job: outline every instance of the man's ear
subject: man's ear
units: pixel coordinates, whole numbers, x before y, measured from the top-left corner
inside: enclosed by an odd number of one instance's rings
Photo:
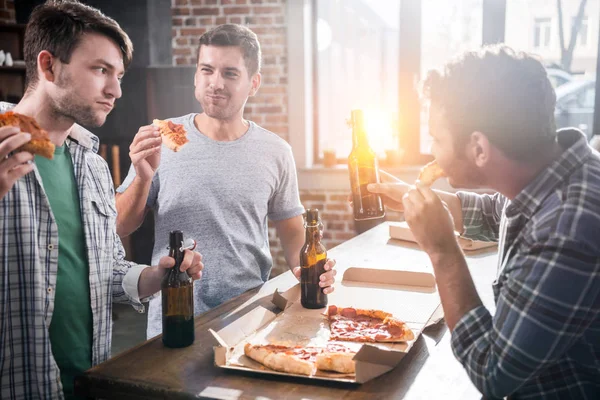
[[[258,71],[252,78],[252,86],[250,91],[249,96],[253,96],[257,93],[259,88],[260,88],[261,82],[261,75]]]
[[[44,77],[45,80],[52,82],[56,79],[55,69],[56,67],[56,59],[48,50],[43,50],[38,54],[37,61],[38,73],[40,78]]]
[[[478,167],[484,167],[490,161],[491,153],[491,144],[488,139],[486,135],[478,131],[476,131],[471,134],[469,143],[467,147],[468,157],[473,160]]]

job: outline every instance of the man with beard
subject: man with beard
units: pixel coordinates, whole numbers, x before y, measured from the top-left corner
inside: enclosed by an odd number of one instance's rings
[[[452,333],[452,349],[473,382],[486,398],[534,399],[600,399],[600,248],[597,243],[600,226],[600,156],[587,143],[586,137],[576,129],[556,130],[554,118],[555,94],[542,64],[535,58],[503,46],[494,46],[465,54],[446,64],[442,70],[430,72],[423,85],[425,97],[430,101],[429,128],[433,139],[432,153],[454,187],[488,188],[498,192],[492,195],[466,192],[451,193],[435,191],[418,182],[415,188],[401,181],[369,185],[369,190],[384,196],[387,206],[402,211],[421,249],[428,253],[433,266],[447,324]],[[499,242],[498,276],[493,285],[496,308],[494,316],[482,304],[453,231],[470,238]]]
[[[144,307],[141,302],[158,291],[166,269],[175,265],[172,258],[164,257],[153,267],[138,265],[124,260],[124,251],[116,231],[116,211],[111,177],[106,163],[96,153],[99,139],[78,124],[94,127],[101,126],[121,94],[120,80],[131,60],[132,44],[119,25],[96,9],[71,1],[53,1],[36,7],[31,16],[25,32],[25,52],[27,87],[25,95],[17,105],[0,103],[0,113],[10,110],[36,119],[56,147],[53,160],[43,158],[18,150],[31,136],[14,127],[0,127],[0,355],[0,399],[52,399],[73,398],[73,377],[87,369],[108,359],[110,355],[112,326],[112,301],[129,303],[142,313]],[[186,250],[182,268],[196,280],[200,277],[202,266],[200,254]]]
[[[118,233],[123,237],[137,230],[149,209],[155,210],[155,238],[153,262],[166,252],[166,232],[176,225],[193,234],[204,257],[205,268],[201,285],[195,285],[195,312],[204,312],[245,291],[262,284],[269,278],[272,262],[269,246],[267,220],[272,221],[281,240],[288,265],[299,278],[299,252],[305,240],[302,214],[304,210],[300,203],[295,166],[290,146],[280,137],[243,118],[244,107],[249,96],[255,95],[260,85],[260,47],[257,36],[249,29],[241,25],[225,24],[206,32],[199,40],[198,61],[194,80],[196,97],[204,112],[171,119],[174,123],[183,124],[188,133],[189,142],[176,153],[161,147],[161,141],[156,126],[145,126],[140,128],[130,148],[132,167],[122,186],[117,189]],[[161,311],[159,298],[150,302],[148,338],[161,333]],[[320,283],[325,293],[331,293],[335,274],[334,261],[329,260]]]

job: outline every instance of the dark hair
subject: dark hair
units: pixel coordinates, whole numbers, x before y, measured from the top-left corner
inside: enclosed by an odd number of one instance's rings
[[[103,14],[97,9],[80,3],[75,0],[48,0],[47,2],[38,6],[33,10],[26,28],[24,42],[26,70],[26,87],[33,87],[38,81],[37,66],[37,57],[41,51],[47,50],[64,63],[69,63],[73,52],[79,43],[84,33],[93,32],[101,34],[115,41],[122,52],[125,69],[129,66],[132,58],[133,46],[130,39],[117,22]]]
[[[241,48],[249,76],[252,76],[261,70],[261,50],[257,35],[251,30],[245,26],[236,24],[223,24],[212,29],[204,33],[199,40],[198,57],[200,56],[200,52],[203,45],[208,46],[235,46]]]
[[[484,47],[477,51],[466,52],[448,63],[440,70],[429,71],[421,86],[422,96],[444,112],[445,119],[454,137],[454,146],[458,149],[465,145],[471,133],[477,131],[482,133],[509,158],[522,161],[535,156],[542,149],[556,140],[556,127],[554,117],[556,98],[555,92],[547,76],[547,72],[539,60],[523,52],[517,52],[504,45],[494,45]]]

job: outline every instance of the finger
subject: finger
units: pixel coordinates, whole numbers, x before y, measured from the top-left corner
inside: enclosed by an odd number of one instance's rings
[[[199,253],[192,250],[186,250],[189,251],[193,254],[192,267],[193,268],[198,268],[196,269],[201,270],[204,268],[204,264],[200,261],[202,260],[202,255]]]
[[[9,137],[17,134],[20,132],[20,128],[15,126],[2,126],[4,127],[0,127],[0,141],[1,141]]]
[[[320,281],[325,281],[333,279],[337,274],[337,270],[333,269],[334,270],[328,271],[320,275]]]
[[[405,194],[402,199],[402,203],[404,211],[404,216],[407,221],[411,218],[414,212],[414,206],[409,196],[409,192],[405,193]]]
[[[182,262],[180,266],[180,270],[181,272],[185,271],[191,267],[193,266],[194,256],[194,252],[191,251],[186,249],[184,252],[184,256]]]
[[[11,156],[0,161],[0,169],[5,171],[9,171],[14,168],[20,165],[28,163],[34,159],[34,155],[28,152],[19,152]]]
[[[372,193],[382,194],[386,194],[387,195],[391,190],[390,184],[382,183],[372,183],[367,186],[367,190]]]
[[[439,200],[439,196],[428,186],[419,181],[417,181],[415,185],[417,189],[426,201],[433,202],[438,202]]]
[[[408,191],[408,195],[413,204],[417,205],[422,203],[426,200],[425,199],[423,195],[418,189],[415,188]]]
[[[162,257],[161,257],[158,264],[159,268],[161,268],[166,269],[171,268],[175,265],[175,261],[172,257],[166,256]]]
[[[323,289],[323,291],[324,294],[332,294],[330,293],[334,292],[335,288],[334,286],[330,286]]]
[[[198,276],[200,275],[204,267],[202,263],[198,263],[190,268],[186,271],[189,276],[193,278],[193,277]]]
[[[10,153],[27,143],[31,140],[31,135],[28,133],[21,133],[23,134],[18,134],[8,137],[0,142],[0,159],[4,159]]]
[[[146,125],[148,126],[143,126],[139,128],[138,133],[135,135],[131,146],[135,145],[139,142],[146,139],[154,137],[158,137],[160,134],[158,128],[152,125]]]
[[[22,164],[12,168],[7,175],[9,183],[9,187],[12,187],[17,180],[34,170],[34,163],[29,163],[27,164]]]
[[[132,161],[133,164],[135,165],[140,161],[154,154],[158,153],[161,149],[160,145],[159,147],[154,148],[145,150],[139,153],[133,154],[130,153],[130,157]]]
[[[379,172],[380,178],[380,182],[383,183],[404,183],[403,181],[397,178],[393,175],[385,171],[380,169]]]
[[[159,137],[151,137],[138,142],[137,144],[130,146],[130,150],[132,153],[136,153],[147,149],[156,147],[161,145],[163,140]]]
[[[301,275],[301,267],[298,266],[298,267],[293,268],[292,272],[296,278],[300,279]]]
[[[328,271],[332,270],[335,266],[336,264],[336,260],[334,259],[329,259],[328,257],[326,264],[325,263],[324,268],[327,272]]]
[[[335,279],[330,279],[326,281],[323,281],[319,282],[319,286],[322,288],[324,288],[329,287],[334,285],[335,281]]]
[[[200,280],[202,276],[202,272],[200,271],[197,272],[193,274],[190,274],[190,277],[193,279],[191,280],[197,281],[195,280]]]

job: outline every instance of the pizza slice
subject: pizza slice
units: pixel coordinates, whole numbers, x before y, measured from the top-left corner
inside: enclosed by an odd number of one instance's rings
[[[50,140],[47,131],[41,128],[35,119],[31,117],[10,111],[0,114],[0,127],[5,126],[15,126],[20,128],[21,132],[31,134],[31,140],[27,143],[16,150],[17,151],[26,151],[49,159],[53,159],[55,149],[55,145]]]
[[[447,176],[443,170],[435,160],[424,166],[421,170],[419,175],[418,180],[425,185],[430,186],[438,179]]]
[[[355,374],[356,370],[354,358],[355,355],[359,349],[354,350],[345,345],[333,343],[328,343],[321,353],[317,354],[315,362],[318,370],[331,371],[346,374]]]
[[[353,358],[357,351],[343,344],[329,343],[324,347],[311,347],[295,346],[295,347],[276,345],[252,345],[248,342],[244,347],[244,352],[246,356],[273,370],[287,373],[311,376],[315,374],[317,370],[330,371],[346,374],[355,374],[355,363]]]
[[[170,149],[175,152],[178,152],[183,146],[189,142],[187,138],[187,132],[182,124],[176,124],[169,120],[162,120],[154,119],[153,123],[159,130],[163,143]]]
[[[362,342],[406,342],[414,339],[415,335],[405,322],[393,317],[393,315],[384,311],[376,310],[355,309],[350,307],[340,308],[334,305],[330,305],[328,309],[328,318],[330,326],[331,340]]]
[[[310,376],[314,375],[316,371],[315,358],[319,350],[300,347],[292,347],[276,345],[252,345],[248,342],[244,347],[244,352],[246,356],[273,370],[283,372]]]

